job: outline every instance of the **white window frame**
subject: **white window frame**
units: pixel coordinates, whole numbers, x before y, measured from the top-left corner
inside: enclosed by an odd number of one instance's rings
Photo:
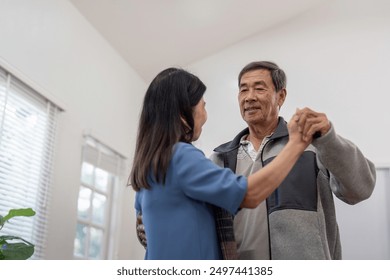
[[[357,260],[360,259],[377,259],[390,258],[390,174],[390,164],[376,164],[376,170],[377,178],[376,185],[372,194],[368,199],[355,205],[349,205],[336,198],[335,203],[340,233],[342,248],[343,246],[343,259]]]
[[[118,225],[120,201],[121,188],[124,187],[124,173],[125,157],[92,136],[86,135],[84,138],[84,143],[82,155],[81,168],[83,168],[83,162],[93,166],[92,183],[87,183],[80,179],[80,190],[83,188],[89,189],[91,192],[89,199],[90,206],[88,210],[89,214],[87,218],[80,217],[78,212],[76,231],[80,223],[88,229],[85,235],[85,241],[83,255],[76,254],[78,241],[76,232],[75,238],[75,242],[73,255],[74,259],[113,259],[115,254],[114,228]],[[93,196],[95,193],[106,197],[106,205],[104,221],[102,225],[93,222],[92,218],[93,204]],[[90,232],[90,228],[96,228],[103,231],[103,243],[101,249],[100,257],[94,258],[89,256],[89,251],[91,243]],[[96,186],[95,178],[97,168],[110,173],[110,185],[107,192],[100,190]],[[81,169],[81,177],[83,176],[82,171]]]

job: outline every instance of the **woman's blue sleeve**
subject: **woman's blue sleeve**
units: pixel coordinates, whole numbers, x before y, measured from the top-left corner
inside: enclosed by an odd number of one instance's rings
[[[225,209],[231,213],[236,214],[246,193],[247,187],[247,179],[243,176],[238,176],[229,169],[220,167],[215,164],[204,155],[202,151],[189,144],[179,143],[176,148],[172,159],[175,172],[175,176],[183,191],[186,195],[194,199],[207,202],[218,206]]]
[[[135,198],[134,206],[136,210],[136,215],[138,215],[142,213],[141,201],[142,195],[142,190],[137,192],[136,191]]]

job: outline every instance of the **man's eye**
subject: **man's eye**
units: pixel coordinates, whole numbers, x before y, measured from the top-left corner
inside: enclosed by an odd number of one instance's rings
[[[264,90],[264,88],[256,88],[256,90],[260,91]]]

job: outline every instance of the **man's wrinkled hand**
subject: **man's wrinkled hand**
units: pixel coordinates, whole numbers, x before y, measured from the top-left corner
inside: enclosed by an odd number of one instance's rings
[[[295,114],[297,118],[297,122],[299,127],[299,129],[303,136],[303,139],[306,140],[310,139],[312,137],[317,138],[326,134],[330,130],[331,126],[326,114],[313,111],[313,110],[307,107],[303,109],[298,109]]]

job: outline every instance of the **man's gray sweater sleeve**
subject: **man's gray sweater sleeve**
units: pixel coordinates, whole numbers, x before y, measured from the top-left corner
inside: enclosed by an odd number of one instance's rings
[[[313,141],[313,145],[317,150],[319,161],[330,173],[330,185],[334,194],[340,199],[349,204],[355,204],[370,197],[374,188],[376,180],[376,172],[374,164],[370,161],[366,159],[358,147],[348,140],[337,135],[332,124],[331,128],[327,134]]]

